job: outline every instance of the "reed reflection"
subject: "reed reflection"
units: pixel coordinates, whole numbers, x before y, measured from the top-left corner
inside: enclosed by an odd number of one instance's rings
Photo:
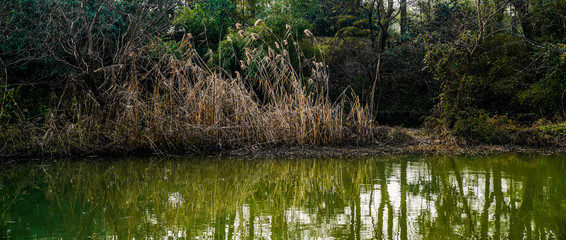
[[[331,237],[341,239],[564,239],[566,222],[566,157],[499,155],[490,157],[427,158],[419,157],[406,157],[342,159],[253,160],[237,159],[190,159],[174,160],[152,159],[105,162],[61,162],[4,166],[0,180],[0,238],[92,238],[141,239],[146,238],[203,239],[323,239]]]

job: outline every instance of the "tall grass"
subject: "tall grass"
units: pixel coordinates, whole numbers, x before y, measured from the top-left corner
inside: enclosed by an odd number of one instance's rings
[[[242,72],[230,72],[219,67],[210,67],[197,52],[189,34],[174,48],[157,40],[143,49],[130,53],[129,62],[99,70],[107,76],[108,87],[104,95],[107,103],[101,104],[88,94],[76,94],[69,90],[65,91],[58,108],[48,114],[44,123],[29,141],[35,153],[62,154],[97,152],[125,152],[140,151],[163,152],[188,152],[214,149],[253,148],[269,145],[298,145],[337,144],[353,140],[361,142],[371,139],[372,127],[371,117],[356,96],[343,94],[337,101],[331,102],[328,96],[328,72],[325,64],[307,59],[298,59],[302,67],[294,68],[289,53],[290,49],[285,47],[292,36],[288,33],[285,39],[279,39],[275,50],[256,34],[243,34],[246,41],[245,56],[240,60]]]

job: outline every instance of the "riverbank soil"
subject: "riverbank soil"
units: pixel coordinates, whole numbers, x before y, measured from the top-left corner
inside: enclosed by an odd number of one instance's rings
[[[339,157],[374,156],[413,154],[436,155],[479,155],[514,152],[523,153],[553,154],[566,152],[566,141],[558,135],[535,133],[529,133],[527,130],[515,133],[505,133],[511,139],[517,139],[506,144],[495,144],[475,143],[460,137],[448,136],[442,136],[426,130],[409,128],[380,126],[373,129],[372,139],[361,142],[357,142],[355,137],[338,144],[322,145],[298,145],[256,144],[238,148],[232,148],[210,147],[202,149],[196,148],[192,151],[182,152],[156,152],[149,149],[142,151],[125,151],[121,153],[113,151],[101,152],[87,152],[68,154],[61,152],[54,151],[50,153],[40,152],[33,154],[26,150],[26,146],[21,146],[20,152],[0,152],[0,162],[7,163],[28,159],[47,158],[82,158],[138,156],[156,155],[165,156],[193,155],[250,157],[255,158],[306,158]]]
[[[286,146],[270,147],[264,147],[257,145],[221,153],[220,154],[266,158],[331,157],[345,157],[413,154],[438,155],[480,155],[512,152],[523,153],[556,154],[566,152],[566,146],[565,142],[557,138],[553,139],[553,144],[545,145],[537,145],[529,146],[513,143],[501,145],[467,143],[465,140],[454,137],[442,137],[431,134],[425,130],[419,129],[384,127],[380,127],[376,130],[378,137],[370,143],[360,144],[353,144],[338,146],[316,146],[290,147]]]

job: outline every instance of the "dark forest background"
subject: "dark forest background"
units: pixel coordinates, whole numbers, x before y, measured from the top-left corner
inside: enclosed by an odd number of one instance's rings
[[[428,129],[432,132],[460,136],[473,142],[505,143],[514,137],[506,133],[535,128],[542,131],[565,130],[566,56],[566,2],[562,0],[248,0],[179,1],[168,0],[1,0],[0,5],[0,121],[3,125],[21,124],[21,118],[33,123],[45,122],[49,114],[63,104],[70,104],[79,96],[88,97],[103,109],[113,104],[107,96],[115,83],[126,82],[126,74],[116,74],[115,68],[127,72],[134,68],[130,63],[140,49],[149,49],[149,55],[159,56],[159,46],[182,52],[184,38],[190,38],[194,48],[207,68],[231,76],[244,71],[242,63],[249,41],[242,34],[257,34],[265,48],[279,49],[281,42],[298,51],[290,51],[292,64],[299,72],[308,71],[301,59],[324,62],[329,74],[328,96],[333,102],[345,94],[355,95],[369,108],[378,124]],[[140,78],[140,83],[151,88],[151,79]],[[282,41],[289,34],[293,36],[292,42]]]

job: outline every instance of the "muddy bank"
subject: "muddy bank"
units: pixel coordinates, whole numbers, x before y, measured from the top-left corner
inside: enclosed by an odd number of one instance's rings
[[[562,153],[566,153],[566,147],[541,148],[536,146],[536,148],[513,145],[485,145],[463,146],[443,144],[422,144],[424,145],[400,146],[330,146],[288,147],[274,147],[258,149],[243,149],[225,152],[219,152],[214,155],[260,158],[310,158],[343,157],[374,156],[423,154],[424,155],[444,155],[448,156],[465,155],[482,155],[504,153],[528,153],[548,155]]]
[[[44,159],[54,159],[67,158],[80,160],[104,158],[108,159],[128,157],[144,157],[157,156],[168,157],[191,156],[201,156],[216,157],[221,156],[255,158],[316,158],[402,155],[420,154],[425,155],[444,155],[448,156],[461,155],[480,155],[504,153],[522,153],[553,154],[566,153],[566,143],[559,139],[555,139],[555,144],[544,146],[531,146],[518,144],[496,145],[466,143],[463,139],[441,137],[428,133],[424,130],[403,128],[383,127],[377,127],[373,134],[373,139],[367,142],[357,143],[353,140],[349,143],[336,145],[323,145],[297,146],[262,144],[258,144],[236,149],[210,148],[197,150],[190,152],[177,152],[173,153],[165,152],[139,151],[119,153],[115,152],[89,152],[67,155],[62,154],[42,155],[16,155],[8,156],[0,154],[0,163],[7,164],[17,162]]]
[[[337,157],[377,156],[413,154],[434,155],[480,155],[504,153],[522,153],[553,154],[566,153],[566,145],[560,139],[556,139],[556,144],[545,146],[528,146],[520,144],[493,145],[487,144],[470,144],[460,139],[450,138],[443,138],[427,133],[423,130],[402,128],[380,127],[377,131],[378,133],[375,140],[371,143],[365,144],[352,144],[340,146],[316,146],[294,147],[283,146],[273,147],[267,147],[255,146],[224,152],[220,152],[213,154],[263,158],[306,158]]]

